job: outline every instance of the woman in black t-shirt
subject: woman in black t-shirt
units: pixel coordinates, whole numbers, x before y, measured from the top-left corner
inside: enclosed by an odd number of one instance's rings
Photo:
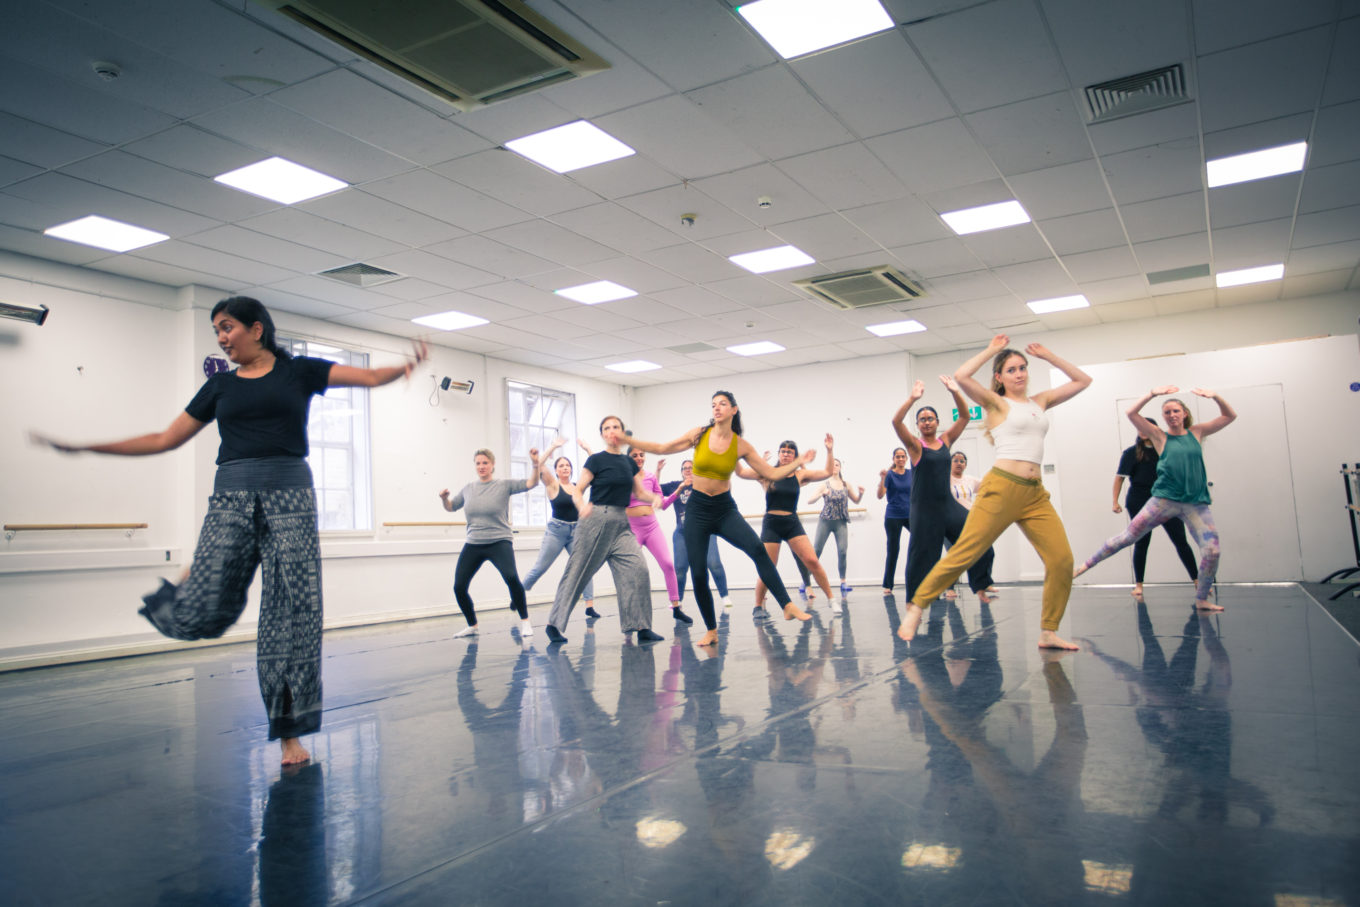
[[[163,635],[184,640],[220,637],[241,615],[255,567],[263,565],[257,652],[259,682],[269,719],[269,739],[281,740],[283,765],[308,762],[310,755],[297,738],[319,730],[321,715],[320,649],[322,624],[321,571],[314,487],[308,464],[307,420],[311,396],[337,386],[381,386],[409,374],[428,354],[424,343],[416,345],[414,358],[403,365],[368,370],[305,357],[294,358],[276,345],[273,319],[258,300],[237,296],[220,301],[210,316],[218,344],[237,369],[212,376],[166,430],[103,444],[75,445],[34,437],[62,452],[92,452],[135,457],[178,449],[215,418],[221,439],[214,491],[191,564],[177,585],[164,580],[159,590],[144,597],[142,613]]]
[[[1113,500],[1112,507],[1113,513],[1120,513],[1119,494],[1126,478],[1130,481],[1124,503],[1130,520],[1136,517],[1151,497],[1151,490],[1156,480],[1159,456],[1149,439],[1139,438],[1134,445],[1122,451],[1112,490]],[[1195,582],[1198,578],[1196,557],[1187,540],[1183,521],[1173,518],[1162,524],[1191,580]],[[1143,585],[1147,555],[1153,533],[1147,532],[1134,543],[1133,556],[1135,584],[1130,594],[1140,602],[1143,597]]]

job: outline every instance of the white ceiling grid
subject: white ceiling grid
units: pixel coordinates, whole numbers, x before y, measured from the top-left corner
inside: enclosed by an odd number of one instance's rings
[[[431,338],[452,347],[622,383],[646,384],[900,351],[937,352],[980,343],[993,332],[1099,324],[1360,287],[1360,1],[1152,0],[1121,6],[1077,0],[884,0],[895,29],[791,62],[782,60],[721,0],[531,0],[531,5],[613,64],[609,71],[464,114],[258,5],[220,0],[156,0],[105,7],[72,0],[34,0],[12,10],[0,47],[0,248],[174,286],[196,283],[251,293],[277,309],[406,337],[427,333],[408,319],[453,308],[489,319],[489,324]],[[560,176],[500,148],[505,141],[584,117],[637,150],[637,155]],[[1185,66],[1190,102],[1100,124],[1086,123],[1083,86],[1175,63]],[[893,265],[925,286],[923,300],[844,313],[810,298],[791,282],[849,267]],[[289,208],[218,185],[210,177],[276,154],[353,183],[351,188]],[[1208,190],[1204,159],[1302,140],[1310,141],[1306,172]],[[171,240],[118,256],[43,236],[43,229],[93,212],[170,234]],[[958,238],[941,222],[940,211],[1018,198],[1035,223]],[[1210,276],[1149,285],[1147,273],[1202,264],[1218,271],[1285,261],[1284,281],[1217,291]],[[733,266],[726,256],[786,244],[803,249],[817,264],[759,276]],[[315,276],[318,271],[359,261],[399,272],[404,279],[366,290]],[[552,292],[602,278],[641,294],[588,308]],[[1026,300],[1081,292],[1093,308],[1036,317]],[[916,316],[927,332],[876,339],[866,325]],[[744,359],[724,347],[753,340],[775,340],[786,352]],[[623,376],[603,366],[638,357],[661,364],[660,371]],[[102,82],[90,68],[99,59],[119,64],[122,77]],[[715,348],[686,353],[669,349],[698,341]]]

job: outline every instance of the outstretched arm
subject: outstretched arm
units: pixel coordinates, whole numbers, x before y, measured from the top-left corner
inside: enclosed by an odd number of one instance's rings
[[[423,341],[413,341],[413,354],[403,365],[378,368],[361,368],[343,365],[332,365],[329,372],[328,387],[346,387],[351,386],[374,387],[385,385],[404,377],[409,377],[419,364],[429,358],[428,345]]]
[[[1162,429],[1141,415],[1140,410],[1155,397],[1178,392],[1178,387],[1168,385],[1151,389],[1131,405],[1126,414],[1138,432],[1140,437],[1151,440],[1156,451],[1160,455],[1165,445],[1166,434]]]
[[[891,423],[895,432],[906,448],[910,459],[913,465],[919,462],[923,452],[922,442],[906,427],[905,420],[912,406],[923,396],[925,387],[924,382],[918,379],[913,384],[911,393],[908,398],[895,413]]]
[[[819,470],[804,470],[799,473],[800,484],[804,484],[810,481],[820,481],[830,478],[834,473],[834,438],[829,432],[825,437],[824,443],[827,453],[826,461],[824,467]]]
[[[942,383],[951,394],[955,408],[959,415],[953,424],[943,434],[942,439],[947,446],[952,446],[959,438],[971,419],[967,402],[963,397],[956,381],[948,375],[940,375],[939,378]]]
[[[1041,344],[1031,343],[1026,347],[1026,352],[1051,364],[1063,372],[1070,380],[1063,385],[1034,395],[1032,399],[1045,410],[1050,409],[1071,398],[1089,386],[1092,378],[1076,366],[1054,354]]]
[[[1229,404],[1218,393],[1202,388],[1194,388],[1191,393],[1214,400],[1219,407],[1220,415],[1210,420],[1193,425],[1189,430],[1201,441],[1206,437],[1220,430],[1235,421],[1237,414]]]
[[[632,437],[627,439],[629,446],[635,449],[654,454],[662,455],[682,452],[694,447],[705,427],[698,427],[673,440],[666,442],[651,442]]]
[[[739,443],[739,458],[745,460],[759,478],[769,481],[776,481],[789,475],[812,460],[815,456],[815,452],[811,450],[805,451],[803,455],[782,466],[776,467],[771,466],[765,459],[759,457],[753,446],[743,438],[737,435],[734,439]]]
[[[34,443],[47,446],[64,453],[90,452],[126,456],[138,456],[149,455],[177,449],[199,432],[207,423],[195,419],[186,412],[181,412],[164,431],[147,434],[118,441],[86,445],[78,445],[61,442],[35,432],[30,432],[30,440]]]

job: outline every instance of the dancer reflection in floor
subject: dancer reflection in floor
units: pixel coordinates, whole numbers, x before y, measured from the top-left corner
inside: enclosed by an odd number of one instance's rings
[[[1061,370],[1070,380],[1052,389],[1028,395],[1028,357],[1007,347],[1009,337],[998,334],[986,349],[970,358],[953,375],[966,394],[985,409],[987,435],[996,446],[996,463],[980,485],[978,497],[955,544],[924,579],[908,605],[897,635],[911,641],[924,609],[958,578],[967,566],[975,562],[1011,524],[1017,524],[1045,563],[1045,572],[1039,648],[1077,649],[1055,633],[1064,613],[1072,586],[1072,554],[1063,525],[1040,480],[1044,441],[1049,425],[1046,412],[1088,387],[1092,380],[1083,371],[1035,342],[1027,346],[1027,352]],[[981,385],[972,375],[991,357],[992,371],[990,386]]]
[[[1172,398],[1163,403],[1162,414],[1167,426],[1165,430],[1141,415],[1140,411],[1152,398],[1179,392],[1176,386],[1153,388],[1133,404],[1127,414],[1141,436],[1150,439],[1158,455],[1157,479],[1151,490],[1151,498],[1124,532],[1107,540],[1100,549],[1074,571],[1075,578],[1114,553],[1133,543],[1172,518],[1180,518],[1187,524],[1201,552],[1196,589],[1195,607],[1201,610],[1222,611],[1222,607],[1209,601],[1220,556],[1219,538],[1209,505],[1211,501],[1202,450],[1203,439],[1233,423],[1237,414],[1220,395],[1202,388],[1194,388],[1193,393],[1217,402],[1219,416],[1196,425],[1182,400]]]

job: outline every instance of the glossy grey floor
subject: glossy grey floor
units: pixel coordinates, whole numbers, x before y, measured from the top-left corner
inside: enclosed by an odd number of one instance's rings
[[[1038,588],[1011,587],[988,609],[964,594],[958,604],[939,602],[910,647],[891,635],[902,601],[855,589],[838,617],[822,604],[811,623],[753,619],[749,606],[726,610],[717,652],[698,651],[659,601],[655,624],[666,640],[646,647],[624,644],[608,599],[592,629],[577,615],[566,645],[549,651],[541,632],[521,646],[506,611],[484,615],[479,640],[452,639],[462,620],[436,620],[330,633],[325,640],[325,727],[308,742],[316,761],[298,771],[280,771],[277,746],[268,744],[248,645],[23,672],[0,677],[1,902],[8,904],[837,904],[1360,904],[1360,647],[1296,585],[1221,588],[1222,616],[1190,612],[1185,589],[1149,587],[1147,606],[1136,607],[1123,589],[1077,589],[1062,630],[1082,651],[1054,657],[1036,651]]]

